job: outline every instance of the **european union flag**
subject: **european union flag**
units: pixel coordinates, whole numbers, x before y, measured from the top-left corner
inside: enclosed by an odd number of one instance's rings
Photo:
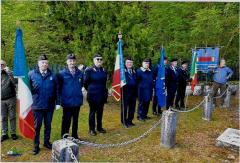
[[[158,68],[158,72],[156,82],[156,94],[158,101],[158,105],[162,107],[165,106],[166,102],[165,85],[165,69],[164,60],[165,52],[163,46],[160,53],[161,57],[160,55],[160,60]]]

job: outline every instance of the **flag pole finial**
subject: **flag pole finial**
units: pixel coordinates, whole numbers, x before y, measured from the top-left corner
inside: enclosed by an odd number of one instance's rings
[[[19,27],[20,27],[21,22],[19,21],[21,20],[17,20],[16,22],[16,26]]]

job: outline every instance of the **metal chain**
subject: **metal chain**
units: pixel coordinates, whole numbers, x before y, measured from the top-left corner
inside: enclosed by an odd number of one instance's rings
[[[205,99],[203,99],[198,105],[193,108],[192,109],[183,111],[174,109],[172,108],[169,109],[176,112],[186,112],[184,113],[189,112],[196,110],[199,106],[201,106],[202,105]],[[229,86],[220,96],[213,97],[211,97],[215,99],[220,98],[229,90]],[[207,96],[210,96],[210,94],[209,92]]]
[[[184,113],[193,111],[199,108],[199,106],[200,106],[204,103],[205,99],[203,99],[200,103],[193,108],[189,110],[184,111],[178,110],[171,108],[169,109],[176,112],[184,112]]]
[[[101,144],[88,142],[86,141],[82,141],[78,139],[76,139],[72,137],[68,137],[66,138],[78,144],[80,144],[92,147],[99,148],[107,148],[120,147],[134,143],[138,141],[146,136],[161,123],[162,118],[160,118],[159,121],[154,124],[151,128],[141,135],[140,136],[130,140],[124,142],[113,144]]]
[[[229,87],[227,87],[225,91],[219,96],[213,97],[212,98],[216,99],[221,98],[224,94],[225,96],[225,94],[229,89]]]
[[[59,161],[56,156],[54,152],[54,150],[52,150],[52,157],[56,162],[60,162]]]
[[[67,149],[70,154],[72,159],[73,159],[74,162],[78,162],[77,158],[76,157],[73,153],[72,148],[71,150],[70,146],[67,146]]]

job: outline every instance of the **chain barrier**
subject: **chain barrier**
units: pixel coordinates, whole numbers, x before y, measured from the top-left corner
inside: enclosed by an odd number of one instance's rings
[[[185,110],[183,111],[171,108],[169,109],[176,112],[180,112],[184,113],[194,111],[195,110],[204,103],[205,99],[203,99],[198,105],[193,108],[189,110]],[[213,99],[217,99],[222,97],[227,93],[225,92],[229,91],[229,87],[227,87],[225,91],[220,95],[215,97],[212,97]],[[207,96],[211,97],[211,94],[210,96],[211,93],[208,93]]]
[[[77,158],[76,157],[73,153],[72,148],[71,150],[70,146],[67,146],[67,149],[70,154],[70,155],[74,162],[78,162]]]
[[[229,87],[227,87],[225,91],[220,95],[215,97],[211,97],[215,99],[216,99],[220,98],[226,94],[226,93],[229,89]]]
[[[120,147],[134,143],[138,141],[146,136],[161,123],[162,118],[160,118],[151,128],[141,135],[140,136],[130,140],[124,142],[113,144],[104,144],[92,143],[87,141],[83,141],[78,139],[76,139],[72,137],[68,137],[66,138],[78,144],[79,146],[80,144],[84,145],[97,148],[109,148]]]
[[[183,112],[181,113],[185,112],[183,113],[191,112],[199,108],[199,106],[200,106],[204,103],[205,99],[203,99],[200,103],[193,108],[189,110],[186,110],[184,111],[171,108],[169,109],[176,112]]]
[[[53,161],[58,162],[59,162],[59,161],[56,156],[54,152],[54,150],[52,150],[52,157]]]

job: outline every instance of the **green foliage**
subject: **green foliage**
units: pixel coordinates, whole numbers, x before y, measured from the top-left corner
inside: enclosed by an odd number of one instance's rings
[[[92,56],[98,52],[104,56],[105,66],[110,75],[113,73],[118,38],[117,37],[118,31],[122,31],[124,43],[124,55],[133,57],[135,61],[135,68],[139,67],[144,57],[151,57],[154,64],[158,61],[160,47],[163,45],[169,58],[176,57],[181,60],[186,59],[191,60],[191,48],[198,46],[224,46],[220,51],[222,57],[227,57],[227,62],[230,66],[234,66],[238,64],[236,57],[238,54],[238,44],[239,40],[238,33],[238,16],[239,3],[198,3],[190,2],[186,3],[166,2],[76,2],[60,2],[14,1],[2,1],[2,56],[12,67],[13,60],[15,32],[16,27],[15,22],[20,19],[23,33],[27,57],[30,67],[35,64],[37,57],[40,53],[46,53],[50,59],[50,63],[55,64],[64,65],[66,55],[71,52],[77,55],[79,64],[92,65]]]

